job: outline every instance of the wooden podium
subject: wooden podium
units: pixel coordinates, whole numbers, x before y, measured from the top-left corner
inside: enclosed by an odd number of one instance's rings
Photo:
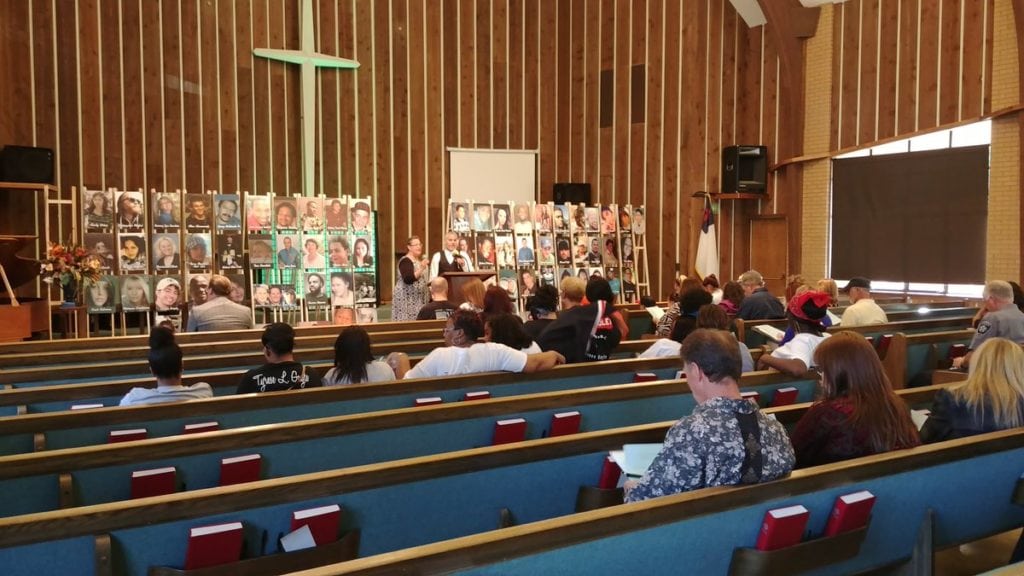
[[[446,272],[441,275],[449,282],[448,295],[448,300],[455,306],[459,306],[464,300],[462,290],[465,283],[474,278],[478,278],[482,281],[486,281],[496,274],[492,271],[478,271],[476,272]]]

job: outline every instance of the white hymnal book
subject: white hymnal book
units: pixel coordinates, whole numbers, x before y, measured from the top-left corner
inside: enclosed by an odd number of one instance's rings
[[[190,424],[186,424],[184,427],[185,432],[194,432],[209,431],[216,430],[219,426],[218,422],[214,421],[197,423]]]
[[[294,520],[302,520],[322,515],[336,512],[340,513],[340,506],[337,504],[333,504],[314,508],[296,511],[293,514]]]
[[[915,410],[911,409],[911,417],[914,424],[920,431],[930,415],[930,410]]]
[[[609,454],[627,476],[634,477],[639,477],[643,476],[663,447],[662,443],[646,443],[644,444],[625,444],[622,450],[610,451]]]
[[[762,334],[775,342],[781,342],[785,336],[785,332],[773,326],[765,324],[755,325],[752,329],[757,332]]]
[[[827,309],[826,315],[829,319],[831,323],[830,326],[839,326],[841,323],[841,317],[836,315],[831,311]]]
[[[89,409],[104,408],[104,404],[98,403],[96,404],[83,404],[73,405],[69,408],[72,410],[78,410]]]
[[[261,458],[261,454],[253,454],[247,455],[227,458],[222,459],[222,464],[233,464],[247,461],[252,460],[257,460]]]
[[[147,429],[143,428],[138,429],[120,430],[110,431],[109,434],[112,437],[117,437],[139,435],[144,435],[147,433]]]

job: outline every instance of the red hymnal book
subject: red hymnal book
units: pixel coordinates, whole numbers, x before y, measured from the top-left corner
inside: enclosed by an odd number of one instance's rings
[[[170,494],[176,492],[176,471],[175,467],[167,467],[163,468],[135,471],[132,473],[131,486],[131,498],[133,499]]]
[[[243,538],[243,527],[241,522],[230,523],[192,528],[189,537],[184,569],[191,570],[224,564],[238,561],[241,557]]]
[[[658,379],[656,374],[651,372],[639,372],[635,373],[633,381],[634,383],[655,381]]]
[[[616,462],[610,456],[606,456],[603,464],[600,478],[597,486],[602,489],[614,489],[618,484],[622,471]]]
[[[81,404],[73,405],[69,408],[72,410],[93,409],[99,408],[103,408],[105,406],[101,403],[97,403],[93,404]]]
[[[756,549],[767,551],[783,548],[797,544],[801,541],[803,533],[809,518],[809,512],[803,505],[796,505],[767,511],[756,543]]]
[[[741,392],[741,397],[752,402],[758,406],[760,397],[759,393],[755,391],[747,391],[745,392]]]
[[[121,430],[110,431],[108,435],[108,443],[115,443],[147,439],[148,432],[144,427],[139,429]]]
[[[215,421],[208,422],[196,423],[190,424],[186,424],[183,429],[183,434],[199,433],[219,430],[219,424]]]
[[[426,397],[422,398],[416,398],[414,405],[417,406],[423,406],[442,403],[443,401],[441,397]]]
[[[876,351],[880,359],[884,359],[885,358],[890,347],[893,339],[893,334],[886,334],[881,336],[876,346]]]
[[[465,392],[463,400],[465,401],[487,399],[491,397],[489,391],[477,391],[475,392]]]
[[[794,387],[783,387],[775,390],[770,406],[774,407],[787,405],[795,403],[798,395],[798,390]]]
[[[674,379],[684,379],[685,377],[685,371],[683,370],[678,370],[675,375]]]
[[[566,412],[553,414],[551,421],[549,437],[568,435],[575,434],[579,431],[581,416],[579,411]]]
[[[860,491],[855,493],[839,496],[836,500],[825,529],[825,536],[833,536],[863,527],[867,524],[876,497],[868,491]]]
[[[238,484],[255,481],[260,479],[261,466],[261,455],[257,454],[252,454],[221,459],[220,481],[218,485],[222,486]]]
[[[339,531],[341,514],[339,505],[335,504],[315,508],[296,511],[292,513],[291,532],[297,530],[303,526],[308,525],[316,545],[320,546],[337,540]]]
[[[967,352],[967,347],[963,344],[956,344],[950,346],[947,355],[947,359],[951,360],[960,357],[965,356]]]
[[[527,424],[524,418],[516,418],[512,419],[500,420],[495,423],[494,435],[492,445],[497,445],[518,442],[525,440]]]

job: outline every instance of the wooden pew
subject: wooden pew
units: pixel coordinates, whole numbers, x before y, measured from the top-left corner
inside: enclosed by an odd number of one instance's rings
[[[131,574],[143,574],[150,565],[181,565],[188,527],[229,520],[242,520],[254,535],[265,529],[272,539],[287,528],[289,511],[312,506],[338,503],[345,511],[344,528],[361,530],[361,554],[372,555],[493,529],[501,509],[508,509],[519,522],[538,521],[572,514],[578,487],[594,484],[608,449],[635,442],[660,442],[672,422],[658,423],[446,453],[184,493],[0,519],[0,564],[19,572],[48,565],[49,572],[71,565],[92,564],[96,539],[110,533],[125,553],[118,561]],[[1010,441],[1003,439],[974,446],[978,454],[1024,450],[1024,432]],[[888,455],[889,472],[903,469],[899,462],[908,453]],[[790,493],[801,487],[799,477],[794,485],[777,488]],[[751,534],[756,533],[760,517],[748,526]],[[797,417],[798,410],[789,408],[789,417]],[[39,558],[54,555],[47,565]],[[947,486],[955,485],[942,477]]]
[[[20,498],[0,503],[1,516],[127,499],[131,471],[175,466],[190,489],[216,487],[219,459],[254,452],[261,453],[269,476],[278,477],[490,445],[495,420],[516,417],[524,418],[528,424],[527,438],[546,437],[553,413],[577,410],[582,414],[581,430],[591,431],[680,418],[694,409],[695,402],[684,379],[609,386],[532,394],[414,408],[406,408],[282,423],[267,427],[246,427],[188,436],[179,435],[156,439],[0,457],[0,492],[20,494]],[[757,391],[766,405],[775,389],[787,386],[797,387],[800,402],[813,400],[816,384],[815,378],[791,379],[777,373],[761,373],[744,378],[744,390]],[[929,398],[933,391],[916,392],[918,398]]]
[[[882,360],[883,366],[894,388],[904,388],[913,377],[926,370],[935,370],[935,358],[945,356],[951,345],[961,343],[968,344],[974,335],[974,329],[957,330],[915,334],[894,333],[888,353]]]
[[[107,431],[116,428],[148,427],[150,437],[179,434],[184,424],[216,419],[225,428],[363,412],[412,406],[417,397],[440,396],[449,402],[461,399],[465,392],[486,389],[495,397],[632,382],[635,372],[654,372],[663,378],[674,377],[680,363],[678,358],[617,360],[561,366],[546,371],[529,374],[509,373],[476,374],[441,378],[430,378],[259,394],[250,394],[145,406],[119,407],[24,415],[0,418],[0,454],[28,452],[39,443],[34,435],[45,434],[47,448],[106,443]]]

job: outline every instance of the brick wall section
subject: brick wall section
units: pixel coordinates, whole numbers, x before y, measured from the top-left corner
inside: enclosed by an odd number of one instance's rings
[[[986,250],[986,279],[1020,279],[1020,224],[1021,220],[1020,183],[1020,129],[1016,116],[1010,116],[992,122],[992,138]],[[1017,105],[1020,100],[1017,42],[1011,0],[995,0],[993,51],[992,111]]]
[[[833,19],[834,11],[832,5],[823,5],[821,9],[816,34],[805,43],[805,78],[814,79],[805,83],[804,155],[809,155],[829,152],[831,130],[833,37]],[[802,178],[802,241],[801,254],[802,270],[789,272],[800,273],[811,282],[826,276],[830,170],[831,163],[829,159],[804,162]]]

